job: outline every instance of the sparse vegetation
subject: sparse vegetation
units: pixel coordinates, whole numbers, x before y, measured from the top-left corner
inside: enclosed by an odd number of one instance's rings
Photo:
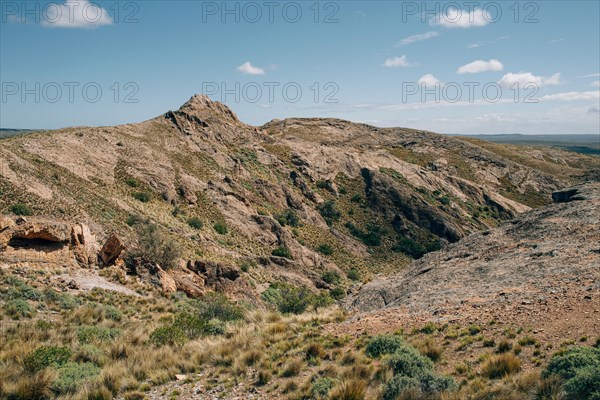
[[[225,235],[228,233],[228,229],[227,225],[223,222],[218,222],[214,224],[213,227],[216,232],[221,235]]]
[[[26,205],[21,203],[13,204],[10,208],[10,210],[13,214],[23,216],[29,216],[33,214],[32,210]]]

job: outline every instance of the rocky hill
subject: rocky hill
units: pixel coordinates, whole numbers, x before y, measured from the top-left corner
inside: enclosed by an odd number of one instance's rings
[[[385,129],[333,119],[289,119],[255,127],[243,124],[227,106],[196,95],[180,108],[141,123],[112,127],[80,127],[33,133],[0,140],[0,339],[0,399],[50,399],[426,399],[437,400],[512,399],[596,399],[600,354],[600,337],[599,257],[600,159],[550,148],[502,145],[401,128]]]
[[[14,229],[5,232],[1,256],[14,261],[37,257],[37,261],[88,267],[117,264],[127,251],[136,247],[141,222],[151,221],[162,235],[178,247],[178,260],[164,279],[193,296],[219,287],[233,296],[255,300],[272,282],[285,281],[315,289],[351,286],[346,273],[366,279],[377,274],[396,272],[428,252],[442,248],[474,232],[486,230],[525,211],[551,202],[551,192],[587,179],[600,168],[600,159],[553,149],[504,147],[408,129],[380,128],[333,119],[300,119],[274,120],[259,128],[242,123],[229,108],[198,94],[179,109],[138,124],[98,128],[80,127],[41,132],[0,141],[0,209],[6,214],[19,214],[43,231],[58,225],[66,227],[59,246],[48,248],[41,241],[54,241],[39,235],[22,236]],[[97,253],[107,243],[120,251],[107,258]],[[74,226],[86,233],[87,242],[71,238]],[[16,224],[14,216],[5,226]]]

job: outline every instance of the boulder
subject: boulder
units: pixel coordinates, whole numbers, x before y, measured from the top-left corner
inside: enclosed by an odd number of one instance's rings
[[[100,256],[102,261],[105,266],[109,266],[115,263],[116,261],[121,255],[125,247],[124,243],[121,240],[114,232],[107,240],[103,246],[100,252]]]
[[[171,275],[165,271],[161,269],[159,269],[157,274],[160,281],[161,287],[164,294],[168,295],[177,292],[177,285],[175,281]]]

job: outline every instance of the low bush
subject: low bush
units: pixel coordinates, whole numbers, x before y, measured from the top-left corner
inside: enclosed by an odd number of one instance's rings
[[[355,267],[354,267],[348,271],[347,275],[348,279],[352,280],[353,281],[358,281],[361,279],[361,275],[359,270]]]
[[[27,318],[31,318],[35,313],[35,311],[27,301],[22,299],[15,299],[5,302],[4,307],[5,313],[13,319]]]
[[[184,344],[188,339],[185,332],[180,328],[171,324],[170,326],[164,326],[156,328],[150,335],[149,341],[156,346],[162,346],[166,345],[175,346],[180,346]]]
[[[367,224],[366,231],[364,231],[358,228],[350,222],[345,225],[352,235],[360,239],[366,245],[372,247],[381,245],[382,237],[385,232],[381,227],[375,224]]]
[[[26,205],[21,203],[13,204],[10,208],[11,213],[22,216],[31,216],[33,213],[31,209]]]
[[[28,372],[33,373],[40,371],[45,368],[52,366],[59,366],[68,362],[72,354],[71,350],[67,347],[49,346],[42,346],[27,355],[23,361],[23,365]]]
[[[151,198],[150,194],[149,194],[145,192],[134,192],[132,195],[133,198],[143,203],[145,203],[149,202]]]
[[[322,254],[325,255],[332,255],[334,251],[332,246],[328,244],[322,244],[318,246],[317,251]]]
[[[263,298],[267,301],[275,305],[280,312],[286,314],[290,313],[295,314],[301,314],[312,304],[315,298],[314,294],[304,287],[300,287],[284,284],[273,284],[263,294]]]
[[[591,367],[592,368],[596,368],[600,367],[600,349],[589,347],[581,346],[579,347],[574,347],[562,353],[555,354],[550,361],[548,365],[543,372],[543,377],[548,377],[555,374],[565,380],[573,379],[580,369]]]
[[[322,378],[317,378],[312,385],[311,392],[313,398],[319,400],[326,399],[329,393],[333,387],[335,382],[332,378],[324,377]]]
[[[332,225],[334,221],[338,221],[341,217],[342,213],[337,207],[334,201],[329,200],[324,203],[317,208],[319,212],[328,225]]]
[[[223,222],[218,222],[214,224],[213,227],[216,232],[221,235],[225,235],[228,233],[228,229],[227,225]]]
[[[58,368],[58,379],[52,383],[52,390],[57,393],[62,395],[67,394],[72,394],[76,392],[86,384],[90,382],[100,373],[101,369],[97,366],[91,363],[85,363],[81,364],[69,362]]]
[[[321,277],[323,281],[329,284],[339,284],[341,279],[340,278],[339,274],[333,271],[327,271],[323,273]]]
[[[231,301],[224,294],[214,292],[208,294],[202,298],[196,300],[191,303],[196,310],[198,311],[199,317],[205,320],[218,319],[222,321],[231,321],[243,319],[245,313],[244,309],[236,303]]]
[[[404,347],[408,345],[400,336],[396,335],[380,335],[372,338],[368,343],[366,347],[365,351],[368,356],[372,358],[376,358],[386,354],[391,354]]]
[[[193,228],[198,230],[202,228],[203,226],[203,221],[196,217],[192,217],[187,220],[188,225]]]
[[[291,209],[286,210],[280,214],[276,215],[275,218],[279,223],[282,226],[287,226],[296,227],[300,226],[301,221],[297,214],[295,210]]]
[[[407,237],[403,237],[392,247],[392,251],[396,252],[400,252],[405,254],[415,259],[421,258],[427,252],[425,248],[418,243],[412,239]]]
[[[280,246],[271,252],[273,256],[281,257],[289,259],[293,259],[291,252],[288,248],[283,246]]]
[[[128,262],[131,263],[133,259],[140,258],[156,263],[165,269],[169,269],[175,266],[177,259],[181,256],[181,252],[177,244],[162,233],[159,229],[157,225],[147,220],[135,226],[138,238],[136,247],[129,253]]]
[[[98,326],[85,325],[81,326],[77,329],[77,335],[78,341],[82,344],[87,344],[97,342],[107,342],[115,338],[120,335],[121,331],[115,328],[109,328]]]

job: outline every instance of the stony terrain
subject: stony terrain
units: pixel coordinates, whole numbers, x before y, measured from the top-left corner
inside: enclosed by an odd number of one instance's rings
[[[276,119],[259,128],[242,123],[228,107],[197,94],[179,109],[138,124],[99,128],[77,127],[0,139],[0,378],[0,399],[247,399],[509,399],[580,400],[583,386],[569,387],[572,376],[544,376],[551,360],[572,349],[590,352],[588,361],[600,363],[590,345],[600,347],[600,159],[553,148],[502,145],[402,128],[380,128],[334,119]],[[596,379],[585,369],[577,379]],[[415,369],[403,371],[404,356]]]
[[[51,224],[82,225],[91,243],[59,247],[63,251],[77,250],[73,257],[81,267],[106,264],[106,259],[96,263],[95,252],[112,236],[124,247],[132,245],[136,238],[135,223],[148,218],[182,249],[180,273],[189,278],[196,273],[190,266],[198,262],[233,271],[234,280],[226,284],[232,294],[255,300],[267,283],[282,280],[316,288],[332,287],[320,278],[327,271],[343,276],[354,268],[365,280],[377,273],[393,273],[428,251],[443,247],[473,232],[487,229],[524,211],[550,202],[551,192],[582,180],[600,167],[599,159],[557,150],[485,148],[457,138],[406,129],[381,129],[334,119],[292,119],[271,122],[260,128],[244,125],[227,106],[196,95],[179,109],[139,124],[98,128],[72,128],[5,139],[0,147],[0,207],[7,214],[22,206],[36,218],[45,218]],[[185,287],[188,293],[203,293],[206,289],[199,283]],[[45,251],[45,261],[52,262],[53,252]],[[18,253],[27,258],[22,245]],[[249,273],[239,274],[243,265]],[[14,249],[6,248],[5,257]],[[221,224],[221,234],[214,228]]]

